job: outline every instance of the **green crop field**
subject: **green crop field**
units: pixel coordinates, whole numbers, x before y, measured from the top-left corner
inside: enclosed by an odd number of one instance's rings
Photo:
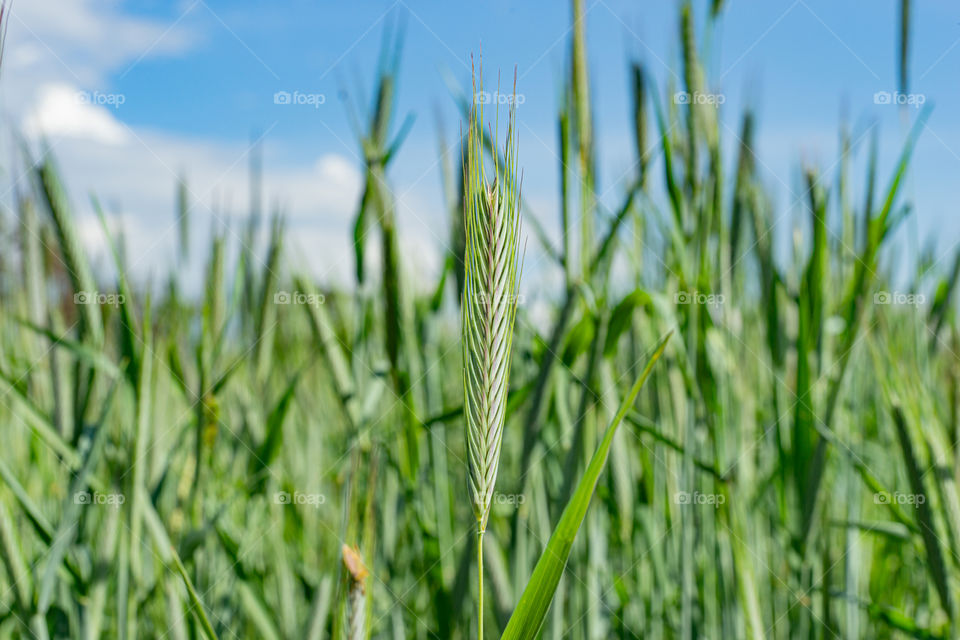
[[[0,561],[0,638],[166,639],[559,638],[859,639],[960,637],[960,340],[954,297],[960,263],[908,265],[899,285],[892,235],[912,214],[908,192],[911,156],[930,109],[904,110],[903,149],[891,172],[879,166],[876,131],[840,127],[841,155],[800,168],[798,201],[777,203],[758,171],[754,112],[745,108],[738,132],[720,126],[709,73],[709,31],[725,3],[680,4],[675,41],[683,76],[676,86],[660,85],[640,62],[630,65],[632,171],[616,207],[600,196],[584,0],[572,0],[569,52],[556,111],[557,165],[526,165],[511,100],[478,100],[498,76],[475,57],[474,85],[460,88],[462,154],[438,157],[448,224],[443,269],[435,281],[415,280],[398,236],[396,196],[388,170],[407,133],[395,110],[400,36],[386,33],[381,66],[372,71],[374,106],[360,122],[364,180],[354,219],[352,285],[330,285],[290,257],[284,218],[216,231],[210,246],[190,252],[189,184],[180,185],[180,254],[207,265],[187,292],[179,266],[147,283],[131,277],[123,236],[111,235],[114,279],[101,276],[77,230],[74,193],[66,193],[54,155],[7,150],[33,178],[0,217]],[[520,175],[547,171],[560,174],[559,210],[529,217]],[[549,308],[535,315],[522,296],[526,251],[547,256],[536,268],[538,280],[560,283],[541,297]],[[910,5],[903,0],[898,55],[906,87]],[[783,215],[797,228],[788,251],[778,250],[774,228]],[[523,92],[503,69],[500,90]]]

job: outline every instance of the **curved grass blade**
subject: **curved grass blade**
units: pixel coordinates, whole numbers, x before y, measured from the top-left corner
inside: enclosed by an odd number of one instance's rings
[[[57,333],[50,329],[36,325],[22,318],[19,323],[32,331],[48,338],[53,346],[62,346],[79,360],[84,361],[92,367],[100,370],[112,378],[119,378],[122,374],[121,368],[114,364],[104,352],[91,347],[85,343],[76,341]]]
[[[953,616],[953,606],[949,584],[949,576],[944,559],[932,509],[927,500],[917,502],[918,518],[921,535],[927,555],[928,566],[942,606],[949,618]],[[902,450],[912,491],[917,496],[928,496],[923,478],[924,474],[915,453],[903,412],[900,407],[895,405],[892,410],[898,440]]]
[[[6,569],[10,585],[9,590],[14,592],[16,606],[23,612],[29,611],[33,587],[32,576],[29,571],[22,550],[18,534],[10,513],[4,503],[0,501],[0,556]]]
[[[542,625],[565,567],[575,538],[586,513],[618,427],[632,406],[655,364],[662,354],[672,333],[671,331],[661,341],[605,432],[603,438],[588,465],[548,542],[500,640],[532,640],[536,638]]]
[[[219,640],[205,611],[205,608],[188,575],[177,553],[171,549],[172,553],[171,556],[175,567],[186,587],[192,604],[191,609],[196,615],[204,632],[208,640]]]
[[[47,519],[39,508],[29,496],[26,491],[9,469],[5,462],[0,459],[0,478],[4,481],[29,520],[35,532],[43,543],[49,545],[53,538],[55,532],[53,526]]]
[[[69,491],[65,500],[61,521],[53,538],[46,559],[47,563],[39,581],[37,592],[37,613],[45,615],[53,602],[58,573],[69,552],[70,547],[80,534],[82,500],[77,499],[77,494],[86,490],[89,485],[89,480],[101,457],[106,444],[109,427],[107,421],[117,387],[115,383],[109,390],[96,426],[92,427],[85,441],[81,440],[82,464],[71,481]]]
[[[255,583],[258,577],[251,575],[244,569],[239,544],[224,527],[217,523],[216,528],[217,537],[232,566],[235,577],[240,600],[243,604],[242,610],[244,615],[257,630],[259,636],[265,640],[278,640],[281,636],[273,619],[269,612],[269,608],[259,593],[263,588]]]
[[[279,452],[283,437],[283,427],[287,415],[292,406],[296,390],[302,373],[302,369],[294,375],[267,417],[266,435],[256,455],[250,462],[250,473],[252,477],[260,477],[261,481],[256,486],[261,490],[263,486],[261,475]]]
[[[52,422],[30,398],[17,380],[0,369],[0,389],[9,388],[10,394],[0,392],[0,401],[5,402],[10,398],[14,415],[18,415],[24,424],[34,432],[50,449],[56,453],[73,469],[79,468],[81,460],[71,445],[65,441]]]
[[[75,295],[87,294],[92,296],[96,291],[96,284],[80,239],[75,227],[68,199],[57,171],[51,160],[46,160],[36,167],[36,173],[41,193],[50,213],[63,256],[63,263],[68,273]],[[80,304],[78,309],[81,326],[81,336],[85,338],[89,337],[95,344],[101,344],[103,340],[103,325],[99,306],[95,304]]]

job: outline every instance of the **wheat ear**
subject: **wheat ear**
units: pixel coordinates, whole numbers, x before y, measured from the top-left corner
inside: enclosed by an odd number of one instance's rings
[[[477,524],[479,588],[479,632],[482,639],[483,604],[483,576],[482,541],[488,518],[496,480],[506,413],[506,404],[514,321],[517,305],[519,231],[520,227],[520,181],[517,170],[515,112],[515,100],[511,101],[503,159],[495,150],[491,153],[493,176],[489,181],[484,159],[484,93],[474,77],[473,92],[464,171],[467,178],[464,207],[466,245],[465,256],[465,283],[462,302],[462,329],[466,434],[468,454],[470,497]],[[489,139],[491,147],[496,147],[496,138],[491,130]]]

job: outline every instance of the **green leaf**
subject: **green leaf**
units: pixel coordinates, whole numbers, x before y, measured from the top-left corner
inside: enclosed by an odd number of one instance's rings
[[[237,580],[236,585],[244,614],[257,630],[261,639],[268,640],[278,640],[281,636],[271,615],[268,606],[255,587],[256,577],[248,575],[244,568],[239,544],[219,523],[216,527],[217,536],[222,547],[227,554]]]
[[[180,576],[184,583],[191,601],[191,609],[196,616],[208,640],[218,640],[217,636],[211,624],[202,601],[195,589],[177,553],[171,547],[171,558],[174,564],[176,571]]]
[[[923,542],[927,555],[927,564],[944,610],[949,617],[953,609],[948,575],[932,509],[927,499],[917,502],[918,519]],[[916,496],[929,496],[923,479],[924,475],[921,465],[916,456],[903,412],[900,407],[895,405],[892,411],[897,434],[907,468],[911,489]]]
[[[593,342],[596,331],[596,324],[595,319],[589,312],[585,312],[579,322],[571,328],[567,338],[562,357],[563,362],[567,367],[571,367],[579,356],[587,352]]]
[[[63,335],[59,335],[52,330],[35,324],[25,319],[19,319],[20,324],[32,331],[48,338],[53,346],[63,347],[79,360],[84,362],[108,375],[112,378],[116,378],[122,375],[121,369],[102,351],[87,344],[73,340]]]
[[[257,477],[264,472],[279,452],[283,436],[283,426],[287,415],[291,407],[302,370],[293,376],[268,416],[266,426],[266,435],[257,453],[250,461],[250,473],[252,477]],[[260,489],[263,489],[262,476],[256,486]]]
[[[70,548],[80,533],[82,501],[77,499],[77,493],[86,491],[89,485],[89,480],[101,457],[106,444],[109,429],[107,420],[117,387],[115,383],[109,390],[104,402],[99,419],[86,436],[86,440],[81,440],[82,463],[70,483],[68,494],[64,500],[61,520],[46,554],[46,565],[38,582],[36,612],[46,615],[54,601],[58,575],[61,565],[66,559]]]
[[[52,450],[64,459],[71,469],[79,468],[81,461],[76,451],[62,437],[48,416],[43,413],[32,401],[17,380],[0,369],[0,401],[7,405],[12,405],[12,410],[21,420],[30,429]],[[9,389],[9,394],[1,392],[5,387]]]
[[[631,325],[634,310],[638,307],[647,304],[651,300],[649,295],[641,289],[636,289],[621,300],[613,310],[607,331],[606,340],[604,347],[604,356],[609,358],[615,354],[618,346],[620,337]]]
[[[537,637],[568,559],[572,545],[584,518],[609,452],[616,431],[626,414],[631,408],[654,365],[662,354],[672,331],[663,338],[610,424],[561,516],[508,623],[500,640],[532,640]]]
[[[74,224],[72,209],[53,161],[47,158],[36,169],[41,196],[48,207],[63,257],[62,263],[69,276],[74,295],[93,295],[98,291],[79,235]],[[80,334],[85,340],[89,338],[94,344],[101,344],[104,336],[100,305],[94,304],[80,304],[77,309],[80,322]]]

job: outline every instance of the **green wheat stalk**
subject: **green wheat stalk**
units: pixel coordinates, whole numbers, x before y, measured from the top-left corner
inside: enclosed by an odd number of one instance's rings
[[[483,541],[498,469],[506,406],[513,328],[517,305],[520,187],[517,168],[515,114],[515,100],[510,104],[505,149],[501,163],[497,153],[492,153],[493,181],[489,181],[483,158],[483,137],[484,107],[482,99],[482,61],[479,93],[475,75],[473,85],[473,102],[470,112],[464,173],[467,178],[464,207],[466,245],[465,256],[465,284],[462,299],[462,333],[465,407],[470,496],[477,524],[478,584],[478,637],[483,639]]]

